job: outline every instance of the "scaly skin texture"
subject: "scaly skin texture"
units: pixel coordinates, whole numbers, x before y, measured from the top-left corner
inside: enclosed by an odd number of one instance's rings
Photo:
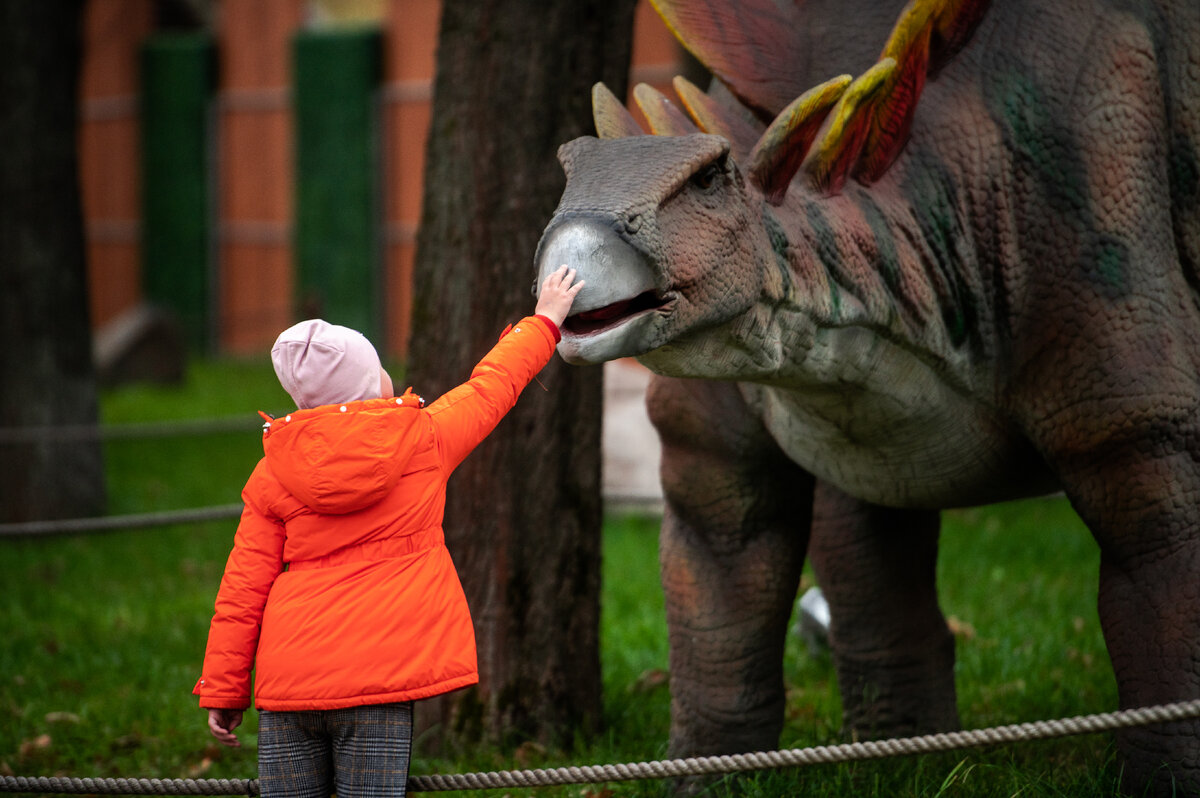
[[[538,251],[542,274],[567,261],[588,281],[565,325],[560,353],[579,364],[633,355],[657,373],[647,403],[663,442],[664,517],[661,552],[671,643],[673,756],[774,748],[782,719],[781,646],[805,550],[831,602],[833,642],[848,729],[865,737],[954,727],[953,645],[936,601],[937,510],[1063,490],[1101,546],[1100,613],[1123,708],[1200,697],[1200,13],[1193,0],[1008,2],[990,6],[963,47],[924,87],[905,146],[874,183],[846,180],[835,194],[815,189],[801,169],[777,205],[764,200],[763,175],[747,172],[745,143],[706,133],[575,140],[560,150],[568,185]],[[1200,724],[1188,722],[1124,732],[1119,737],[1130,791],[1200,793]],[[848,41],[856,16],[850,9],[811,28],[834,42]],[[742,115],[762,132],[765,101]],[[831,77],[810,54],[811,85]],[[729,105],[731,93],[720,87],[709,93]]]

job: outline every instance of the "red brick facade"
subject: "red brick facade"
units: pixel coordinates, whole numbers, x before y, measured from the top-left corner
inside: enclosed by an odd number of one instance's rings
[[[401,359],[407,350],[411,276],[422,193],[422,179],[440,5],[439,0],[262,0],[258,2],[217,2],[214,16],[217,65],[215,96],[215,245],[217,350],[233,355],[263,352],[279,331],[291,323],[292,292],[293,144],[290,91],[291,41],[294,33],[309,24],[332,24],[330,16],[366,13],[376,18],[382,33],[383,55],[382,117],[385,317],[386,352]],[[140,252],[140,186],[138,100],[140,43],[155,30],[155,0],[88,0],[85,14],[80,143],[83,200],[87,231],[92,324],[100,326],[142,300]],[[679,67],[675,42],[646,0],[637,11],[631,85],[644,81],[665,90]]]

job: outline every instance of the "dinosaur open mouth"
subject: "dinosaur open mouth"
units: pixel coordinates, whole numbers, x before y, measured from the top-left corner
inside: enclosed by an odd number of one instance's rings
[[[662,307],[667,304],[667,300],[660,297],[653,291],[647,291],[631,299],[621,301],[599,308],[571,315],[565,321],[563,326],[566,331],[574,335],[582,336],[594,334],[620,325],[635,315]]]

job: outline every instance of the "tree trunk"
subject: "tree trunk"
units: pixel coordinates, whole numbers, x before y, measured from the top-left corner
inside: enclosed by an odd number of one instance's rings
[[[432,122],[428,147],[423,214],[418,243],[409,384],[430,398],[463,381],[506,324],[533,311],[534,251],[565,184],[555,156],[560,143],[591,133],[590,91],[599,79],[623,97],[630,59],[634,0],[559,0],[536,4],[511,0],[446,0],[443,5]],[[601,709],[599,654],[601,369],[569,367],[556,357],[497,429],[461,466],[450,482],[445,532],[475,619],[481,674],[480,687],[420,704],[416,713],[423,744],[467,744],[481,738],[504,744],[529,739],[555,745],[597,728]]]
[[[81,7],[79,0],[0,0],[0,140],[6,143],[0,158],[0,295],[0,364],[0,521],[14,521],[89,516],[103,511],[105,497],[103,463],[98,439],[72,439],[47,433],[46,427],[96,424],[98,415],[92,353],[77,156],[77,117]]]

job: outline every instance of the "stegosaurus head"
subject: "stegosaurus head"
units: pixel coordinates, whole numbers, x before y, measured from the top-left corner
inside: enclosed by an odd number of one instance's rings
[[[876,63],[856,78],[842,74],[795,95],[793,83],[754,72],[762,67],[738,55],[736,37],[756,30],[770,36],[786,29],[789,4],[768,0],[746,0],[729,13],[760,16],[754,23],[722,29],[709,0],[652,0],[676,34],[721,83],[708,94],[680,76],[673,82],[683,110],[654,88],[641,83],[632,92],[654,135],[647,134],[620,100],[601,83],[592,89],[593,112],[598,138],[584,137],[563,145],[558,154],[568,178],[563,197],[539,245],[537,264],[542,276],[564,262],[576,267],[587,282],[564,328],[560,352],[571,362],[586,363],[662,350],[698,362],[695,352],[726,351],[731,347],[709,346],[704,336],[718,335],[733,321],[754,326],[745,316],[758,300],[781,291],[780,257],[787,243],[764,223],[764,204],[781,205],[794,180],[803,175],[817,194],[837,194],[849,177],[867,185],[881,177],[903,148],[925,78],[968,39],[988,0],[912,0],[899,17]],[[758,52],[785,44],[757,42]]]

